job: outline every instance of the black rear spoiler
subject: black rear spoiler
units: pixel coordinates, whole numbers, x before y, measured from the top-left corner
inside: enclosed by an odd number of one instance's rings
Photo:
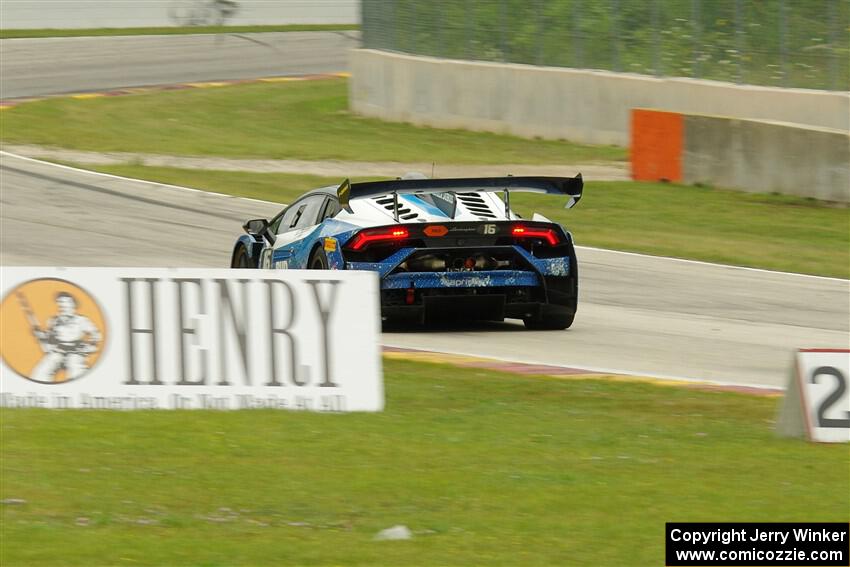
[[[360,199],[392,194],[423,194],[469,192],[505,192],[506,208],[508,204],[508,191],[533,192],[569,196],[570,200],[565,207],[572,208],[581,199],[583,187],[582,174],[573,177],[540,177],[522,176],[440,179],[404,179],[356,183],[352,184],[347,178],[340,186],[337,191],[341,208],[351,211],[349,204],[351,199]]]

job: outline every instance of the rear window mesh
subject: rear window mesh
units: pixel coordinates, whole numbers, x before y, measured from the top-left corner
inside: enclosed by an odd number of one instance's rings
[[[485,220],[497,218],[495,214],[481,196],[475,193],[458,193],[457,195],[458,199],[469,212],[479,217],[479,219]]]
[[[399,218],[403,220],[410,220],[418,218],[419,214],[408,207],[401,201],[399,201],[398,214]],[[385,209],[394,214],[394,199],[390,196],[373,197],[373,200],[378,204],[384,207]]]

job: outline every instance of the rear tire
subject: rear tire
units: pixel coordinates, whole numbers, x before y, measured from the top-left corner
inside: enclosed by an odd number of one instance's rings
[[[529,318],[523,319],[526,329],[532,330],[563,330],[569,328],[572,324],[574,320],[575,314],[571,313],[553,312],[549,311],[544,308],[539,315]]]
[[[329,263],[326,255],[324,251],[320,246],[311,254],[308,264],[308,269],[323,270],[329,269]]]
[[[231,264],[231,268],[244,269],[253,268],[256,266],[253,266],[250,258],[244,246],[240,244],[234,253]]]

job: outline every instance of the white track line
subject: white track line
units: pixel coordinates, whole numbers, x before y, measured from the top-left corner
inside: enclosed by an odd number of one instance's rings
[[[791,272],[787,272],[772,270],[722,264],[681,258],[660,256],[623,251],[576,245],[575,248],[580,250],[599,251],[638,257],[658,258],[675,262],[724,268],[760,273],[792,276],[847,283],[850,283],[850,280],[841,278],[814,275]]]
[[[62,169],[91,175],[104,177],[123,181],[127,181],[180,190],[198,193],[204,193],[218,196],[230,199],[236,199],[250,201],[263,204],[282,205],[279,203],[257,199],[231,195],[182,186],[116,175],[60,164],[28,157],[1,150],[0,155],[4,155],[10,157],[40,164],[47,165]]]
[[[786,388],[777,386],[720,381],[705,379],[662,374],[649,373],[640,371],[588,366],[573,366],[525,359],[509,358],[455,350],[442,350],[436,351],[383,342],[384,346],[401,349],[408,351],[454,355],[493,360],[504,362],[569,369],[584,370],[594,374],[607,374],[620,375],[628,377],[643,378],[641,377],[663,380],[689,382],[687,383],[721,386],[751,388],[762,390],[782,392]]]
[[[285,206],[281,203],[231,195],[181,186],[121,176],[49,162],[0,150],[0,154],[23,160],[55,167],[81,173],[121,180],[135,182],[193,192],[210,194],[232,199],[240,199],[259,203]],[[575,246],[580,250],[598,251],[637,257],[654,258],[681,263],[701,265],[752,272],[818,279],[823,280],[850,283],[848,279],[763,269],[714,263],[702,261],[637,253],[584,246]]]
[[[121,176],[68,166],[31,158],[0,150],[1,155],[85,174],[187,191],[210,194],[232,199],[240,199],[265,204],[283,205],[278,203],[256,199],[236,196],[186,187]],[[595,373],[645,377],[666,380],[671,380],[721,386],[744,387],[783,392],[784,388],[772,386],[717,381],[670,375],[656,374],[630,370],[594,367],[582,367],[582,369]],[[588,247],[578,247],[580,249],[617,253],[640,257],[648,257],[685,263],[689,263],[748,271],[820,279],[832,281],[850,282],[844,279],[734,266],[691,260]],[[511,359],[495,356],[486,356],[474,353],[459,351],[434,351],[420,350],[420,352],[438,352],[455,355],[489,359],[507,362],[569,368],[573,367],[532,360]],[[394,345],[384,341],[383,345],[401,349],[416,350],[404,345]]]

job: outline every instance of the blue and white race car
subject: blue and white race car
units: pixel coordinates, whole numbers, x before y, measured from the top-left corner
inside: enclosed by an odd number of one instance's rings
[[[270,220],[256,219],[244,223],[245,234],[239,237],[232,252],[232,268],[370,270],[379,274],[382,315],[385,320],[411,320],[420,322],[452,316],[483,320],[522,319],[528,329],[567,329],[573,322],[577,306],[578,284],[577,263],[571,234],[562,226],[536,214],[526,221],[510,209],[510,191],[528,191],[570,197],[566,207],[572,207],[581,199],[583,182],[580,174],[573,178],[545,177],[522,177],[429,179],[417,174],[396,180],[356,183],[343,182],[340,186],[315,189],[303,195]]]

